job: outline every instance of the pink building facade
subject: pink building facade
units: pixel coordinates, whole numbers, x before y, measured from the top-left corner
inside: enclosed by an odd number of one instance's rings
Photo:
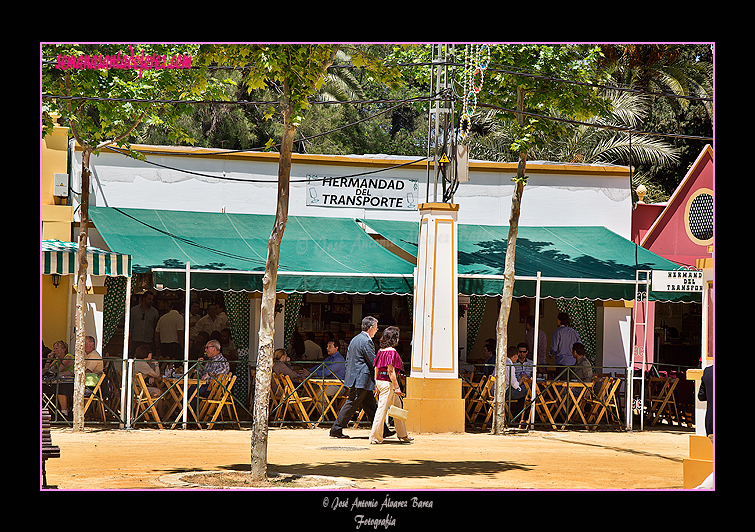
[[[713,151],[711,145],[706,145],[668,202],[660,204],[646,204],[641,199],[635,206],[632,216],[632,240],[640,246],[683,266],[704,271],[705,287],[701,305],[694,304],[680,308],[678,303],[650,303],[647,325],[655,340],[648,344],[648,361],[676,363],[683,360],[688,363],[694,358],[692,351],[699,342],[701,364],[712,363],[714,318],[713,307],[713,276],[714,174]]]

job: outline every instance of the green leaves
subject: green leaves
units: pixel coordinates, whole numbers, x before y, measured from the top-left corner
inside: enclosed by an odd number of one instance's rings
[[[517,88],[524,90],[523,112],[546,117],[558,117],[575,120],[582,120],[590,116],[603,115],[611,109],[609,103],[601,98],[592,84],[603,81],[596,63],[601,54],[599,47],[573,45],[552,45],[520,44],[516,45],[491,45],[491,64],[506,65],[500,68],[501,72],[487,74],[484,90],[477,96],[480,100],[504,109],[515,110],[517,106]],[[521,152],[544,144],[564,133],[564,123],[555,120],[539,119],[535,116],[523,115],[523,125],[511,146],[512,150]],[[498,114],[501,118],[515,122],[516,114],[510,111]],[[562,80],[570,80],[572,84],[565,85]]]
[[[198,45],[164,45],[118,44],[56,45],[42,45],[43,60],[47,62],[43,68],[43,94],[62,97],[57,99],[44,98],[43,115],[45,125],[50,123],[49,114],[60,114],[72,127],[72,133],[79,143],[94,150],[110,143],[126,147],[128,134],[140,123],[162,123],[168,126],[171,138],[188,142],[192,138],[180,127],[178,118],[186,106],[178,102],[157,102],[156,100],[178,100],[188,97],[215,99],[226,98],[223,89],[225,83],[216,79],[206,80],[198,70],[189,68],[199,49]]]

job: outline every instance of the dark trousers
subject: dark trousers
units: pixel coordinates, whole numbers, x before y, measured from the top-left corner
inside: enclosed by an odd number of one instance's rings
[[[350,388],[347,399],[343,406],[339,412],[336,420],[330,430],[331,433],[337,433],[347,426],[352,417],[360,408],[364,410],[370,422],[373,420],[377,409],[377,404],[372,390],[357,388]]]
[[[526,389],[523,385],[519,390],[514,389],[510,387],[506,389],[506,397],[507,401],[510,401],[510,409],[512,418],[518,415],[524,409],[526,396],[527,396]]]

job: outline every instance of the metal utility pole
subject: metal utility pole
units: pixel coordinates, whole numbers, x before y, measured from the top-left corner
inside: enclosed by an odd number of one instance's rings
[[[429,111],[428,124],[427,168],[427,183],[426,202],[430,202],[430,194],[431,182],[433,187],[433,197],[432,202],[452,203],[454,194],[458,186],[456,162],[456,129],[454,123],[454,87],[453,65],[455,58],[455,46],[451,44],[437,44],[432,46],[431,70],[432,69],[430,93],[435,99]],[[440,183],[442,187],[440,201],[438,187]]]

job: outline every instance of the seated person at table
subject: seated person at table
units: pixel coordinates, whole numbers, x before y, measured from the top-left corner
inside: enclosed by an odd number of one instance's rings
[[[505,392],[507,403],[510,399],[510,410],[512,418],[523,410],[526,394],[526,387],[522,385],[521,380],[516,377],[516,362],[519,356],[518,346],[512,346],[508,348],[506,363],[507,379]]]
[[[94,337],[90,336],[86,336],[84,345],[86,372],[94,374],[98,376],[103,373],[104,365],[101,355],[97,351]]]
[[[298,372],[294,370],[287,364],[291,359],[285,349],[279,348],[274,351],[274,364],[272,370],[276,375],[288,375],[291,379],[293,384],[297,384],[303,380],[309,373],[303,369]],[[276,395],[280,393],[280,389],[276,386],[275,381],[271,381],[271,391]]]
[[[304,342],[304,339],[299,332],[295,330],[292,335],[289,341],[288,349],[286,351],[288,356],[290,360],[302,360],[304,356],[306,350]]]
[[[61,340],[54,343],[53,348],[50,355],[48,356],[47,361],[43,368],[43,373],[50,373],[63,376],[66,375],[73,375],[74,359],[74,355],[69,353],[68,352],[68,346],[66,342]]]
[[[517,346],[518,352],[518,362],[516,366],[516,377],[521,381],[522,377],[526,377],[531,378],[533,370],[533,363],[531,359],[527,358],[529,353],[528,345],[524,342],[520,342]]]
[[[485,342],[483,347],[484,363],[487,365],[483,367],[481,371],[482,374],[488,376],[495,374],[496,354],[495,356],[496,348],[496,340],[493,338],[488,338]]]
[[[297,371],[293,369],[288,363],[291,359],[287,352],[284,349],[280,348],[274,351],[274,359],[273,372],[278,375],[288,375],[292,381],[297,383],[302,381],[305,377],[309,375],[308,371],[304,369]]]
[[[153,360],[153,354],[149,344],[142,344],[136,348],[134,354],[135,360],[133,366],[133,374],[141,373],[151,397],[154,398],[159,397],[162,393],[161,389],[157,386],[155,379],[160,379],[159,363]],[[163,401],[159,400],[157,403],[158,416],[162,419],[163,411]]]
[[[68,353],[68,346],[66,342],[61,340],[54,343],[51,355],[48,362],[43,369],[43,376],[49,376],[51,383],[43,385],[43,392],[47,395],[51,397],[57,394],[61,413],[67,418],[70,416],[70,404],[73,393],[74,354]]]
[[[86,335],[84,344],[85,358],[85,397],[90,396],[94,387],[96,386],[104,370],[104,364],[101,356],[96,349],[96,345],[94,337]]]
[[[329,340],[326,346],[327,355],[322,364],[311,374],[311,378],[338,379],[343,382],[345,379],[345,359],[340,353],[337,340]],[[326,395],[331,396],[338,392],[339,387],[335,385],[329,385],[326,389]]]
[[[198,395],[205,398],[209,396],[209,387],[212,380],[211,375],[217,377],[217,376],[230,373],[229,364],[227,360],[221,353],[221,349],[220,342],[216,340],[209,340],[204,348],[208,358],[207,360],[203,357],[199,358],[200,363],[197,368],[197,375],[199,380],[205,382],[199,387]],[[190,397],[194,390],[190,390]]]
[[[210,338],[208,333],[200,330],[197,334],[189,350],[189,359],[195,361],[199,359],[204,353],[205,347]]]
[[[134,354],[135,360],[133,366],[133,370],[134,374],[141,373],[148,388],[153,397],[161,394],[160,390],[156,385],[155,379],[160,379],[160,375],[158,362],[153,360],[153,354],[150,346],[145,344],[137,347]]]
[[[576,361],[573,367],[574,375],[581,381],[587,383],[591,382],[593,377],[593,371],[591,363],[587,357],[584,345],[580,343],[573,343],[573,355]]]
[[[323,359],[323,355],[321,347],[315,342],[315,337],[314,333],[310,332],[305,332],[305,339],[304,343],[305,351],[303,355],[303,360],[312,361],[318,361]]]

